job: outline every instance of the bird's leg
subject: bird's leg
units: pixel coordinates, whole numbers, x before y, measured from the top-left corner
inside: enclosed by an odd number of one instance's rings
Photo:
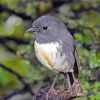
[[[68,88],[70,89],[75,81],[76,78],[75,77],[73,72],[70,72],[66,73],[60,73],[62,74],[67,78]],[[61,86],[61,91],[65,90],[64,89],[64,82],[62,88]]]
[[[76,96],[82,96],[83,92],[82,93],[82,88],[81,88],[78,78],[77,80],[73,72],[72,73],[72,77],[73,75],[74,82],[72,86],[73,90],[74,88],[73,93],[76,93]]]
[[[63,73],[63,74],[67,80],[69,90],[71,88],[75,80],[75,78],[74,74],[73,74],[70,72],[66,73]]]
[[[79,82],[78,79],[77,80],[73,72],[68,72],[67,75],[68,86],[71,93],[75,96],[81,96],[82,94],[82,90]]]
[[[51,91],[55,91],[55,88],[54,88],[57,78],[59,74],[58,72],[56,76],[56,77],[53,82],[47,94],[46,99],[47,100],[48,100],[49,94],[53,92]]]
[[[70,77],[69,74],[67,74],[67,78],[68,88],[72,88],[71,87]]]
[[[67,75],[67,79],[69,88],[71,88],[76,79],[76,78],[73,72],[68,72]]]
[[[72,71],[72,74],[74,82],[75,82],[76,79],[74,73]]]
[[[56,76],[56,77],[53,82],[53,84],[52,84],[50,89],[49,92],[53,91],[51,90],[56,90],[54,88],[57,78],[59,74],[58,72]]]

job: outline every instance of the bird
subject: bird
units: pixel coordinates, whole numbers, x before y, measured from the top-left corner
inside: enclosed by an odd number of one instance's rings
[[[40,17],[36,19],[35,19],[30,28],[25,31],[34,34],[35,34],[35,38],[34,45],[35,53],[37,58],[43,66],[44,66],[57,73],[56,77],[52,85],[52,88],[54,88],[55,83],[59,73],[63,74],[66,79],[67,79],[68,87],[68,88],[72,88],[71,87],[75,81],[78,77],[79,69],[79,58],[75,44],[75,41],[73,37],[69,31],[68,30],[66,26],[62,21],[55,17],[48,15],[44,15]]]

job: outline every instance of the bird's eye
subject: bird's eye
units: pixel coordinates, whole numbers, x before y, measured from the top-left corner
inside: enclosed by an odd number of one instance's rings
[[[43,29],[46,30],[47,30],[48,27],[47,26],[43,26]]]

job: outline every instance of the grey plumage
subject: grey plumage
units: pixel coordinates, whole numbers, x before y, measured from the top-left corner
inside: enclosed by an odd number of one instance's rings
[[[33,27],[34,28],[35,28],[36,35],[36,39],[37,43],[42,44],[53,43],[57,43],[55,42],[59,43],[60,46],[61,44],[60,48],[57,48],[58,53],[54,54],[57,56],[60,55],[61,58],[64,54],[65,55],[64,60],[61,61],[62,65],[65,64],[66,61],[68,63],[66,67],[66,68],[69,67],[71,69],[73,69],[72,74],[71,76],[70,73],[68,77],[70,78],[72,75],[74,81],[74,76],[76,79],[78,75],[76,75],[78,72],[79,61],[78,57],[74,43],[74,40],[72,36],[68,30],[67,29],[64,23],[58,19],[51,16],[43,16],[41,17],[40,17],[33,22],[32,27],[33,28],[29,29],[34,31]],[[65,76],[67,77],[66,74]],[[62,73],[62,70],[61,71]],[[65,75],[65,72],[64,73]]]

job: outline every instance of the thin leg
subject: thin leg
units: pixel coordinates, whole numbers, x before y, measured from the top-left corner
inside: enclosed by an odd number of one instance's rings
[[[55,91],[55,88],[54,87],[59,73],[58,72],[52,84],[50,89],[47,94],[46,100],[48,100],[49,93],[52,93],[50,92]]]
[[[54,80],[52,85],[51,86],[50,90],[54,89],[55,84],[58,76],[59,74],[58,72]]]
[[[70,77],[68,73],[67,76],[68,87],[71,88],[71,86]]]
[[[74,73],[72,72],[73,79],[75,82],[76,79]]]
[[[69,73],[65,73],[63,74],[67,80],[68,85],[68,89],[69,87],[70,89],[73,84],[75,80],[75,77],[73,72],[67,72]]]

